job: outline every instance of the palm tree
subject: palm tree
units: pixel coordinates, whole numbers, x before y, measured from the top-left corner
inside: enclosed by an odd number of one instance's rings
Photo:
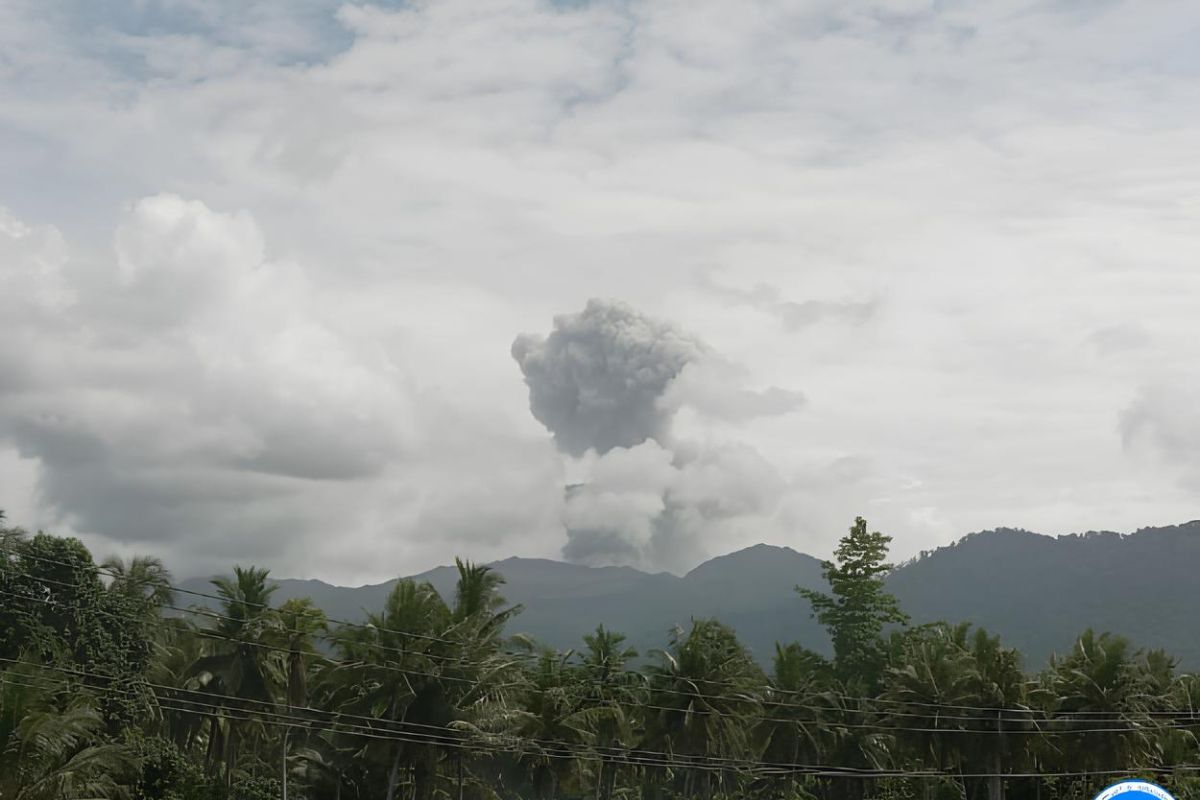
[[[529,685],[522,703],[522,712],[514,717],[509,731],[522,745],[518,762],[526,768],[534,796],[546,800],[555,797],[561,788],[579,780],[581,763],[577,758],[579,751],[593,740],[591,733],[582,725],[582,719],[577,715],[579,695],[578,675],[569,663],[571,653],[559,654],[547,649],[542,652],[528,676]]]
[[[446,698],[441,673],[446,663],[446,633],[452,625],[452,612],[432,585],[407,579],[398,581],[389,594],[382,611],[368,614],[366,626],[346,626],[335,633],[335,642],[344,663],[331,673],[328,686],[329,702],[339,711],[382,718],[392,731],[426,732],[447,726],[455,717]],[[363,747],[363,753],[383,762],[388,800],[395,800],[402,767],[412,772],[419,800],[427,798],[440,752],[436,745],[415,738],[410,741],[371,742]]]
[[[15,800],[80,800],[103,797],[112,798],[129,796],[128,784],[135,768],[135,759],[120,745],[102,740],[99,735],[104,727],[104,720],[96,708],[84,703],[76,703],[61,712],[45,711],[25,715],[18,730],[19,746],[18,758],[22,763],[21,773],[23,786],[15,795]]]
[[[819,763],[822,758],[822,732],[829,729],[820,716],[825,700],[825,694],[833,678],[832,665],[819,655],[795,643],[783,645],[777,643],[773,663],[773,678],[770,690],[769,717],[760,724],[758,732],[764,760],[770,763]],[[793,796],[798,795],[797,772],[792,772],[787,778]]]
[[[498,735],[507,735],[521,714],[512,702],[523,679],[521,658],[501,650],[507,641],[503,631],[508,622],[524,609],[519,605],[509,605],[499,592],[506,580],[490,566],[476,564],[456,558],[458,574],[451,625],[444,632],[441,684],[451,717],[448,726],[462,735],[453,751],[457,793],[461,799],[465,789],[467,747],[473,737],[478,742],[486,742]],[[516,636],[515,643],[523,647],[530,643],[523,638]]]
[[[313,655],[317,655],[314,644],[316,637],[327,630],[327,621],[325,615],[310,598],[293,598],[283,603],[278,609],[280,643],[286,652],[285,679],[285,697],[289,712],[295,707],[306,707],[308,703],[308,678]],[[288,750],[291,728],[284,728],[282,739],[282,799],[287,800],[288,778]]]
[[[626,637],[599,625],[594,633],[584,635],[585,650],[580,656],[582,698],[577,716],[593,737],[599,756],[600,766],[596,779],[596,797],[600,800],[611,800],[620,765],[613,751],[624,750],[632,743],[634,722],[630,711],[644,703],[645,681],[641,674],[627,670],[625,666],[639,655],[636,650],[624,644]]]
[[[1140,662],[1144,654],[1134,649],[1126,638],[1108,633],[1098,635],[1089,629],[1078,638],[1069,656],[1053,660],[1041,688],[1041,700],[1048,713],[1053,714],[1054,744],[1064,763],[1076,770],[1134,770],[1140,766],[1154,766],[1155,731],[1146,701],[1148,672]],[[1110,721],[1101,726],[1087,717],[1100,717]]]
[[[891,702],[889,716],[897,731],[897,741],[916,759],[916,765],[928,764],[939,770],[993,775],[985,781],[989,800],[1002,800],[1004,784],[1000,775],[1022,750],[1013,751],[1013,741],[1025,744],[1032,729],[1027,698],[1027,682],[1020,666],[1019,654],[982,629],[971,632],[969,622],[951,626],[939,623],[894,634],[893,666],[889,668],[884,697]],[[961,791],[976,794],[969,785]]]
[[[493,648],[498,647],[506,623],[523,610],[521,604],[505,607],[506,600],[498,593],[506,580],[490,566],[475,564],[456,557],[455,561],[459,576],[456,587],[452,617],[457,628],[471,630],[469,640],[474,647]]]
[[[995,731],[995,735],[978,734],[968,737],[967,745],[973,771],[992,774],[987,783],[989,800],[1004,800],[1003,764],[1023,760],[1035,723],[1029,714],[1031,710],[1028,700],[1028,682],[1022,669],[1020,653],[1016,649],[1002,646],[999,636],[991,636],[983,629],[978,629],[967,639],[968,623],[955,628],[956,643],[967,655],[967,687],[969,691],[969,702],[964,704],[991,710],[979,712],[981,729]]]
[[[716,620],[694,620],[689,633],[675,630],[669,650],[658,651],[659,663],[649,667],[650,703],[654,710],[648,711],[646,739],[651,748],[684,757],[685,773],[682,788],[684,795],[694,795],[697,791],[695,769],[685,769],[688,760],[717,758],[738,761],[755,757],[754,729],[761,712],[766,677],[731,629]],[[707,798],[711,793],[711,771],[703,770],[698,793]]]
[[[821,737],[817,747],[823,755],[822,762],[857,769],[883,769],[895,766],[897,759],[894,737],[883,720],[875,696],[863,693],[861,682],[853,678],[848,680],[836,675],[829,682],[828,690],[816,695],[816,704],[820,706],[820,724],[816,727]],[[839,777],[824,796],[846,800],[860,800],[865,796],[867,787],[863,779],[855,777]]]
[[[282,682],[281,665],[271,648],[278,635],[280,625],[277,612],[270,607],[270,598],[278,587],[268,582],[268,569],[235,567],[233,576],[219,577],[212,581],[221,600],[214,624],[206,630],[206,654],[193,663],[191,673],[198,685],[207,691],[240,701],[251,711],[274,702]],[[210,725],[208,762],[211,770],[223,764],[226,785],[231,785],[241,752],[255,754],[252,739],[264,738],[252,734],[254,727],[229,717],[223,721],[214,715]]]
[[[195,662],[207,654],[208,641],[199,635],[195,625],[189,618],[169,617],[160,621],[156,633],[156,657],[150,664],[146,672],[146,679],[167,691],[182,690],[175,694],[168,694],[172,699],[185,697],[188,692],[201,688],[201,681],[194,671]],[[206,717],[202,714],[174,711],[163,717],[165,736],[183,751],[189,751],[199,742]]]
[[[127,563],[118,556],[111,556],[101,564],[102,569],[109,573],[112,579],[107,590],[111,592],[149,601],[156,609],[172,604],[174,600],[174,592],[171,585],[171,575],[160,559],[148,556],[135,556]]]
[[[1200,713],[1200,676],[1193,674],[1183,674],[1175,677],[1166,693],[1159,701],[1163,707],[1177,710],[1169,724],[1160,730],[1157,748],[1160,763],[1168,766],[1192,764],[1196,763],[1200,745],[1194,725]],[[1190,770],[1182,770],[1170,778],[1172,792],[1176,797],[1195,796],[1200,789],[1200,777]]]
[[[895,635],[900,650],[888,671],[883,697],[890,701],[887,715],[894,726],[901,729],[900,739],[917,764],[929,764],[941,771],[957,771],[962,765],[963,730],[970,726],[959,714],[947,711],[946,707],[966,705],[971,701],[971,677],[967,654],[957,641],[954,630],[941,624],[914,629]]]
[[[15,800],[83,800],[87,798],[128,798],[137,761],[126,748],[105,738],[105,723],[91,696],[64,688],[51,691],[34,682],[39,677],[27,668],[5,672],[0,678],[0,797],[11,797]]]
[[[317,655],[315,641],[329,629],[324,612],[308,597],[287,600],[277,608],[280,644],[286,651],[286,698],[288,706],[308,706],[308,667],[313,656]]]

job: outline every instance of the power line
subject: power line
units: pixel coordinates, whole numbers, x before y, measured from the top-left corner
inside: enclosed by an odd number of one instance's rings
[[[326,658],[318,653],[296,651],[262,642],[225,636],[214,632],[201,629],[186,632],[204,638],[249,646],[269,651],[305,657],[321,658],[334,665],[345,667],[362,667],[395,673],[403,676],[418,675],[476,685],[476,680],[455,676],[446,676],[393,665],[377,665],[364,662],[341,662]],[[613,702],[615,706],[639,708],[691,715],[737,718],[738,715],[709,708],[679,708],[650,703]],[[833,722],[815,719],[811,720],[765,716],[754,716],[757,721],[782,723],[796,725],[824,725],[831,727],[878,730],[884,729],[877,725]],[[993,730],[979,730],[928,728],[907,728],[888,725],[887,730],[898,731],[950,733],[972,733],[989,734],[998,732]],[[0,589],[0,595],[52,605],[66,605],[49,598],[27,597]],[[492,689],[513,688],[527,690],[531,688],[528,684],[519,682],[493,684]],[[133,617],[94,609],[95,613],[126,621],[139,621]],[[712,699],[677,691],[663,693],[698,699]],[[756,698],[744,698],[749,702],[762,703]],[[83,610],[76,605],[76,610]]]
[[[1039,733],[1039,730],[1028,731],[1021,729],[1003,731],[990,729],[973,730],[962,728],[918,728],[897,726],[882,726],[871,724],[837,723],[826,719],[804,720],[760,717],[763,721],[785,722],[791,724],[820,724],[851,728],[877,729],[884,727],[890,730],[937,733]],[[257,641],[230,637],[211,630],[197,629],[188,632],[205,638],[226,641],[283,653],[320,658],[320,654],[294,650]],[[805,705],[771,701],[764,698],[754,698],[764,706],[822,712],[827,711],[843,714],[870,714],[870,711],[839,706]],[[1041,720],[990,718],[967,716],[934,715],[935,721],[946,720],[993,723],[998,721],[1018,724],[1044,722],[1048,724],[1060,724],[1070,721],[1063,716],[1051,717],[1047,716]],[[392,665],[373,665],[358,661],[357,665],[397,672],[406,675],[417,675],[475,685],[475,680],[439,673],[426,672],[410,667],[399,667]],[[1113,732],[1136,729],[1127,717],[1112,717],[1109,712],[1094,712],[1107,715],[1107,720],[1096,719],[1092,722],[1124,723],[1122,728],[1108,728],[1086,729],[1078,732]],[[237,622],[243,621],[206,609],[186,609],[173,606],[166,606],[182,612]],[[40,576],[18,572],[23,577],[68,588],[78,588],[78,585]],[[658,687],[654,691],[658,693],[692,698],[707,699],[697,693],[685,692]],[[929,715],[889,711],[884,714],[887,718],[902,717],[929,719]],[[1197,712],[1189,710],[1185,712],[1146,712],[1146,714],[1168,714],[1172,717],[1187,716],[1195,718]],[[0,591],[0,593],[21,599],[54,603],[50,598],[23,597],[19,595]],[[524,683],[502,683],[493,685],[493,689],[516,688],[526,688]],[[638,704],[642,707],[665,711],[679,711],[673,707],[649,704]],[[869,702],[885,698],[853,698],[842,695],[823,694],[860,702]],[[464,659],[445,659],[458,665],[480,666],[483,662],[471,662]],[[434,655],[418,651],[398,651],[394,648],[383,648],[390,651],[400,652],[430,658]],[[95,612],[130,621],[135,621],[134,617],[118,615],[95,608]],[[690,713],[724,716],[721,712],[710,709],[697,709]],[[991,709],[967,706],[958,708],[1003,712],[1013,709]],[[692,683],[729,684],[693,678]],[[904,704],[908,701],[888,701],[894,703]],[[642,676],[641,673],[629,672],[627,674]],[[914,700],[910,705],[923,705]],[[763,687],[767,692],[771,692],[771,687]],[[518,655],[501,651],[505,655]],[[1039,711],[1043,716],[1049,712]],[[344,665],[348,662],[333,662]],[[743,690],[748,687],[737,686]]]
[[[1038,735],[1130,732],[1147,728],[1120,717],[1121,727],[1075,728],[1066,731],[1018,728],[1014,729],[972,729],[961,727],[917,727],[882,724],[852,723],[826,719],[808,719],[752,715],[757,722],[770,722],[801,726],[809,725],[834,728],[921,733],[991,735]],[[376,665],[363,662],[342,662],[326,658],[320,654],[293,650],[267,643],[227,636],[211,631],[199,630],[185,631],[190,635],[254,647],[285,654],[320,658],[339,667],[362,667],[396,673],[405,676],[416,675],[476,685],[477,681],[452,675],[442,675],[391,665]],[[611,702],[621,707],[643,708],[677,714],[737,718],[742,716],[712,708],[681,708],[651,703]],[[27,597],[0,589],[0,595],[52,605],[68,606],[51,598]],[[1200,726],[1200,719],[1189,724],[1181,722],[1148,726],[1152,729],[1186,729]],[[729,697],[711,698],[679,691],[663,690],[663,693],[701,700],[725,700]],[[493,684],[492,689],[516,688],[530,690],[529,684],[518,682]],[[140,621],[135,617],[117,614],[94,608],[95,613],[126,621]],[[1050,725],[1071,721],[1051,718],[1037,721]],[[756,697],[738,698],[760,705],[767,705]],[[801,706],[779,704],[772,707],[812,709]],[[985,718],[969,718],[975,722],[994,722]],[[814,707],[823,711],[827,707]]]
[[[384,628],[368,623],[358,623],[326,616],[326,621],[343,627],[373,631],[376,635],[386,633],[461,647],[462,642],[428,634]],[[168,582],[163,583],[170,591],[222,602],[234,602],[246,607],[269,611],[276,609],[270,605],[185,589]],[[1033,715],[1041,712],[1032,709],[1012,708],[993,708],[946,704],[932,704],[914,702],[907,704],[923,707],[976,711],[1000,711]],[[434,660],[454,660],[452,656],[393,648],[378,642],[365,642],[356,644],[388,650],[402,655],[411,654]],[[870,698],[822,693],[828,696],[858,702],[898,705],[905,705],[904,701],[895,701],[885,698]],[[234,621],[240,621],[211,611],[166,605],[162,606],[181,613],[189,613]],[[20,551],[17,556],[78,570],[78,565]],[[776,695],[804,697],[811,704],[811,698],[802,692],[765,685],[762,690]],[[870,711],[843,707],[809,705],[810,710],[826,710],[841,713],[871,714]],[[692,682],[742,690],[747,687],[696,677]],[[129,576],[119,574],[93,564],[90,569],[114,579],[129,580]],[[505,655],[519,659],[536,660],[540,658],[539,654],[503,651]],[[896,712],[887,712],[892,716],[909,716],[924,719],[925,715]],[[627,673],[643,677],[642,673],[623,670]],[[149,584],[149,578],[135,582]],[[975,717],[962,717],[963,720],[973,721]],[[34,578],[40,580],[54,580],[43,578]]]
[[[1116,716],[1110,711],[1077,711],[1057,712],[1021,707],[1003,707],[902,700],[882,697],[859,697],[830,692],[817,692],[821,696],[861,703],[903,708],[923,708],[1019,715],[1030,718],[1000,718],[960,715],[922,714],[903,711],[856,709],[843,706],[813,704],[811,695],[797,690],[788,690],[768,685],[756,688],[768,695],[804,698],[804,704],[787,703],[760,697],[758,702],[774,707],[840,714],[874,715],[920,719],[952,720],[966,722],[1006,722],[1014,724],[1061,723],[1067,721],[1065,714],[1082,717],[1093,717],[1095,723],[1129,721],[1127,717]],[[370,649],[455,664],[466,667],[479,666],[481,662],[437,653],[392,647],[377,641],[354,644]],[[327,621],[345,627],[395,635],[463,647],[465,642],[427,634],[383,628],[367,623],[357,623],[326,617]],[[224,602],[233,602],[246,607],[269,611],[278,609],[269,605],[183,589],[168,582],[164,585],[172,591]],[[208,609],[186,608],[164,603],[163,607],[177,612],[236,622],[243,621]],[[1185,716],[1195,718],[1200,716],[1200,709],[1149,709],[1138,715],[1174,718]],[[224,637],[211,631],[198,631],[197,635],[292,653],[296,651],[256,642]],[[79,570],[80,565],[18,551],[18,557]],[[518,660],[537,661],[542,657],[536,653],[501,650],[496,654]],[[693,683],[716,686],[745,691],[747,686],[696,677],[691,679]],[[475,683],[470,679],[404,668],[403,672],[454,681]],[[78,585],[26,573],[16,573],[31,579],[73,588]],[[84,568],[116,579],[127,580],[127,576],[94,565]],[[680,692],[658,687],[657,692],[697,698],[699,693]],[[645,674],[630,670],[621,671],[645,680]],[[515,688],[522,684],[498,684],[493,688]],[[957,729],[934,728],[929,732],[949,732]],[[304,633],[298,630],[283,628],[283,632]],[[962,732],[990,733],[994,730]],[[675,710],[659,706],[658,710]],[[813,719],[812,723],[827,722]],[[385,664],[374,667],[386,669]],[[1004,733],[1021,733],[1009,730]]]
[[[540,755],[557,758],[568,758],[645,765],[709,769],[722,771],[750,766],[776,770],[822,771],[828,774],[890,776],[897,773],[891,770],[865,770],[860,768],[802,764],[778,764],[715,756],[698,756],[640,749],[588,748],[582,750],[572,743],[499,735],[500,739],[507,738],[549,747]],[[376,738],[419,743],[432,743],[438,746],[460,749],[522,753],[529,751],[526,747],[497,745],[494,740],[482,744],[465,742],[462,737],[439,736],[434,734],[390,730],[390,726],[414,724],[377,717],[350,716],[383,724],[384,728],[373,728],[368,725],[346,723],[339,720],[311,720],[294,714],[291,706],[288,713],[253,709],[208,701],[176,697],[161,698],[155,695],[156,702],[167,701],[166,709],[184,713],[198,713],[195,708],[254,715],[264,722],[283,720],[291,726],[326,732],[358,734],[364,732]],[[57,671],[84,677],[112,679],[108,676],[5,658],[0,659],[4,661],[38,669]],[[105,690],[117,694],[137,695],[131,690],[111,687]],[[69,679],[47,679],[61,685],[69,685]],[[426,725],[422,727],[459,732],[455,729]],[[323,712],[338,717],[343,716],[338,712]],[[237,700],[269,705],[263,701]]]
[[[523,740],[558,746],[560,752],[546,751],[539,754],[543,757],[598,761],[635,766],[653,766],[726,772],[732,770],[748,771],[771,775],[804,774],[823,777],[876,778],[996,778],[1009,779],[1079,777],[1128,774],[1131,770],[1102,770],[1008,773],[969,773],[928,770],[894,770],[791,763],[776,763],[707,756],[691,756],[654,751],[630,750],[624,753],[629,759],[597,757],[590,748],[581,752],[571,743]],[[527,748],[509,748],[488,744],[479,745],[427,734],[410,734],[349,724],[334,720],[327,722],[335,727],[323,726],[293,714],[259,711],[215,703],[168,697],[165,710],[221,718],[232,718],[222,712],[255,716],[262,723],[321,732],[338,733],[394,741],[427,744],[454,749],[525,754]],[[1200,771],[1198,765],[1178,765],[1171,767],[1144,767],[1132,771],[1159,774]],[[3,658],[7,662],[42,669],[46,669],[111,680],[108,676]],[[130,689],[109,689],[112,693],[134,694]],[[6,673],[0,679],[22,685]],[[395,722],[378,717],[369,719],[386,724]],[[69,679],[57,679],[57,685],[69,685]],[[670,760],[658,761],[650,756],[665,756]],[[55,683],[54,678],[35,679]]]

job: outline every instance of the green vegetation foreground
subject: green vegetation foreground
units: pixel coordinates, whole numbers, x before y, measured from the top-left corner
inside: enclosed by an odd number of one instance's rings
[[[365,623],[332,622],[308,599],[274,604],[267,570],[249,567],[213,581],[214,610],[178,606],[170,574],[155,558],[97,562],[78,540],[0,527],[0,799],[341,800],[564,798],[671,800],[675,798],[967,799],[972,800],[1086,798],[1121,776],[1151,777],[1188,798],[1200,787],[1200,683],[1163,652],[1134,650],[1123,638],[1085,631],[1066,656],[1036,675],[1024,673],[1018,653],[984,631],[948,624],[913,626],[883,586],[889,537],[870,531],[860,517],[824,569],[829,594],[800,589],[795,613],[812,613],[828,631],[835,653],[829,660],[798,643],[778,644],[768,675],[729,628],[715,619],[693,619],[689,629],[673,631],[641,670],[621,634],[600,627],[571,652],[553,652],[505,631],[521,609],[502,600],[503,578],[489,567],[458,561],[458,590],[449,603],[430,585],[403,579]]]

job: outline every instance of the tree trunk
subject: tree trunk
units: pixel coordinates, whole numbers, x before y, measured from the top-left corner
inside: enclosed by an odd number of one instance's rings
[[[460,750],[457,755],[456,762],[456,771],[458,800],[464,800],[464,782],[463,759],[462,751]]]

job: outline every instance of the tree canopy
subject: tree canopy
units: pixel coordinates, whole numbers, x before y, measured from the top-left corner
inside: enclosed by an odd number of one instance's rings
[[[459,559],[455,592],[445,598],[430,584],[401,579],[363,622],[331,620],[305,597],[275,604],[275,587],[265,567],[240,567],[212,581],[211,606],[180,608],[166,565],[149,558],[95,560],[78,540],[0,527],[0,798],[162,800],[394,800],[555,798],[852,800],[950,797],[971,800],[1087,798],[1114,773],[1150,776],[1188,797],[1200,772],[1200,682],[1161,651],[1141,651],[1117,635],[1084,630],[1068,653],[1038,672],[1026,672],[1020,653],[990,633],[960,622],[913,626],[883,587],[889,539],[858,518],[825,568],[829,592],[799,592],[835,642],[832,662],[803,642],[780,642],[769,665],[757,663],[731,626],[702,617],[665,632],[663,648],[639,656],[620,633],[600,625],[573,650],[551,651],[515,631],[521,609],[503,599],[504,577],[493,568]]]

